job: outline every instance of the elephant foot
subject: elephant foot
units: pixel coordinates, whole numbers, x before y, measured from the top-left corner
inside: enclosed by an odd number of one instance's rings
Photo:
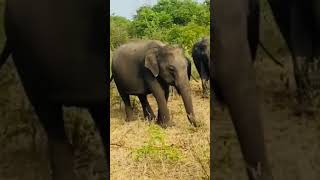
[[[70,142],[57,141],[53,140],[50,144],[50,151],[52,163],[52,179],[55,180],[67,180],[74,179],[77,177],[74,170],[73,163],[73,153],[72,146],[68,143]]]
[[[131,116],[127,117],[126,117],[125,121],[128,122],[134,121],[134,118]]]
[[[203,92],[202,97],[205,98],[209,98],[210,97],[210,93],[208,92]]]
[[[163,121],[159,120],[158,119],[157,124],[163,128],[166,128],[175,126],[175,123],[171,120],[167,121]]]
[[[190,123],[195,127],[199,127],[199,124],[196,120],[195,116],[192,114],[188,114],[187,116]]]
[[[145,115],[145,119],[149,121],[151,121],[156,120],[156,116],[154,115],[152,115],[148,114],[150,115]]]
[[[250,180],[274,180],[274,179],[270,171],[271,170],[269,170],[265,168],[263,169],[261,165],[261,163],[257,163],[259,164],[255,167],[249,166],[248,164],[247,169],[248,175]]]

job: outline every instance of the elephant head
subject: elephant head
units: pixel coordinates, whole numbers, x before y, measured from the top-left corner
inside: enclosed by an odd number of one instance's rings
[[[196,126],[196,119],[194,113],[191,95],[191,91],[189,83],[189,79],[191,74],[191,64],[185,56],[182,48],[166,45],[160,46],[150,49],[146,54],[145,59],[145,67],[151,71],[153,75],[157,78],[162,85],[166,86],[170,85],[175,87],[180,95],[182,97],[187,114],[189,122],[195,126]]]

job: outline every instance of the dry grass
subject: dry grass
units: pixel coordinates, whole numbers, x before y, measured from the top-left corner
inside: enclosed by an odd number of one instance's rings
[[[210,147],[209,143],[210,139],[210,124],[209,116],[210,112],[209,99],[205,99],[201,97],[201,84],[191,80],[193,102],[196,115],[201,124],[200,128],[193,128],[188,121],[184,108],[182,100],[178,95],[170,96],[168,105],[171,117],[176,126],[165,129],[161,128],[153,122],[146,122],[143,118],[141,106],[137,98],[134,98],[134,108],[136,120],[132,122],[124,122],[125,114],[123,104],[121,107],[121,102],[114,84],[111,88],[111,105],[110,109],[111,123],[111,179],[117,180],[128,179],[205,179],[209,179],[210,175]],[[149,101],[154,111],[157,112],[157,106],[155,100],[152,95],[149,95]]]

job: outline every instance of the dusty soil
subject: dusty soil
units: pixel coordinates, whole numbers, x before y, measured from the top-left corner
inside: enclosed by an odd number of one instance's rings
[[[255,66],[257,75],[256,77],[264,115],[264,125],[268,152],[272,165],[272,169],[274,174],[275,180],[316,180],[320,179],[320,122],[319,114],[314,117],[300,116],[295,115],[293,107],[295,103],[294,94],[294,88],[292,66],[290,58],[283,58],[286,67],[282,69],[275,65],[269,60],[258,61]],[[239,146],[235,132],[229,116],[227,110],[222,110],[220,106],[215,109],[213,115],[217,118],[214,130],[216,139],[214,147],[215,155],[214,172],[216,180],[245,180],[247,179]],[[285,86],[287,77],[289,80],[289,87]]]
[[[12,62],[8,62],[2,67],[0,73],[0,150],[0,180],[50,180],[50,168],[48,161],[47,146],[47,140],[46,135],[26,97]],[[100,163],[103,158],[102,152],[101,143],[94,128],[92,120],[89,114],[86,110],[75,108],[65,108],[66,128],[72,142],[76,149],[74,163],[76,172],[80,179],[105,179],[105,172],[96,172],[96,165]],[[71,137],[78,137],[77,141]]]
[[[209,144],[210,140],[209,129],[210,125],[209,121],[209,99],[201,98],[201,84],[191,80],[192,92],[192,97],[194,105],[194,109],[197,117],[201,122],[201,127],[197,128],[193,128],[188,121],[184,108],[182,100],[178,95],[170,96],[168,104],[171,116],[176,126],[165,129],[161,128],[153,122],[146,122],[143,117],[143,114],[140,103],[137,98],[133,101],[136,120],[131,122],[124,122],[125,116],[124,107],[113,84],[111,92],[111,179],[117,180],[128,179],[184,179],[209,179],[210,174],[209,165],[210,149]],[[157,112],[156,102],[151,94],[148,98],[154,111]]]

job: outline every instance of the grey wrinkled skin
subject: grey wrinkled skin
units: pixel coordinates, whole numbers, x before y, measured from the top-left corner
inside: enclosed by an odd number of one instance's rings
[[[114,80],[120,95],[125,104],[126,118],[127,122],[133,120],[133,114],[129,96],[132,95],[137,95],[142,105],[144,116],[148,119],[154,119],[155,115],[152,110],[147,99],[147,95],[152,93],[156,99],[158,106],[158,116],[157,123],[164,127],[170,126],[174,125],[170,120],[169,110],[167,106],[167,102],[169,94],[169,86],[174,86],[181,96],[184,103],[188,119],[195,127],[197,124],[192,103],[191,92],[189,82],[189,74],[190,64],[186,58],[182,49],[177,47],[173,47],[165,44],[159,41],[149,40],[137,40],[120,46],[114,53],[112,64],[112,73],[114,77]]]
[[[68,139],[65,131],[62,106],[69,106],[83,107],[89,110],[102,139],[107,162],[108,162],[109,144],[108,123],[105,118],[107,114],[107,84],[106,76],[107,72],[106,55],[107,44],[104,42],[107,35],[106,29],[107,17],[106,1],[102,0],[83,1],[79,3],[75,0],[53,1],[55,0],[37,0],[27,1],[11,0],[6,2],[5,6],[5,32],[7,40],[5,47],[0,58],[0,66],[11,55],[22,83],[25,91],[36,113],[48,136],[49,154],[51,165],[53,180],[65,180],[76,179],[72,162],[73,162],[74,150]],[[108,175],[110,171],[106,167],[100,167],[107,170]]]
[[[262,116],[257,94],[255,78],[253,67],[253,59],[256,45],[251,45],[250,41],[251,37],[248,28],[252,28],[253,25],[249,25],[250,19],[257,19],[254,14],[258,15],[254,7],[259,7],[258,0],[217,0],[213,2],[211,10],[211,37],[213,40],[213,45],[211,50],[213,53],[210,65],[210,79],[211,93],[215,92],[219,100],[221,100],[228,106],[232,121],[234,125],[239,141],[244,160],[247,167],[247,172],[249,180],[273,180],[270,166],[268,160],[266,151],[263,126],[262,125]],[[213,112],[214,104],[214,99],[211,95],[211,124],[214,126],[216,120]],[[212,160],[211,164],[213,164],[213,157]]]
[[[201,79],[203,91],[203,96],[205,97],[209,97],[210,93],[209,80],[210,74],[209,70],[210,60],[210,39],[206,37],[207,38],[203,38],[194,44],[192,50],[192,55],[194,63]]]

